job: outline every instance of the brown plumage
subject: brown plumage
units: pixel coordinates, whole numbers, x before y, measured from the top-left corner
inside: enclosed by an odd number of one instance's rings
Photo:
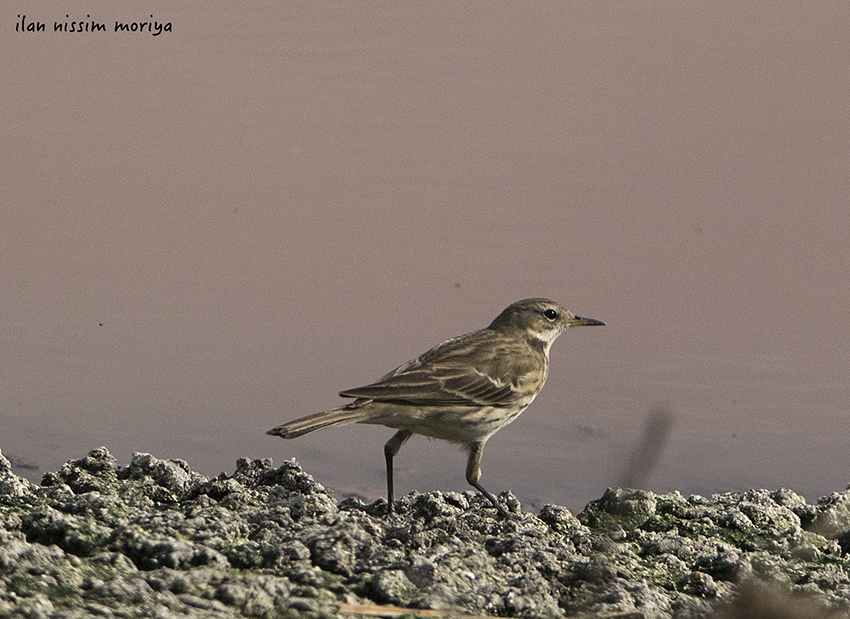
[[[486,328],[446,341],[413,360],[397,368],[372,384],[340,392],[340,396],[356,399],[345,406],[297,419],[272,429],[267,433],[285,438],[294,438],[319,429],[354,423],[379,424],[400,430],[385,445],[389,507],[393,505],[393,458],[413,433],[460,444],[469,454],[466,473],[467,481],[485,495],[503,515],[508,514],[494,497],[479,484],[481,458],[484,446],[489,437],[524,411],[541,390],[547,378],[551,343],[566,329],[575,326],[604,325],[601,321],[579,317],[552,301],[537,298],[523,300],[509,306]]]

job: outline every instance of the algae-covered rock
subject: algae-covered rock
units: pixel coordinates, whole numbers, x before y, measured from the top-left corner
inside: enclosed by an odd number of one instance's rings
[[[350,497],[339,503],[293,460],[275,468],[270,459],[238,459],[234,473],[209,479],[194,472],[184,460],[160,460],[149,454],[134,454],[128,466],[122,466],[103,447],[46,474],[40,487],[16,477],[0,454],[0,617],[270,617],[394,616],[404,609],[519,617],[608,617],[696,619],[718,613],[732,618],[743,607],[753,617],[753,604],[798,610],[809,607],[824,617],[850,613],[850,566],[846,548],[850,535],[850,494],[836,493],[811,506],[789,489],[688,497],[629,489],[609,489],[577,517],[561,506],[547,505],[536,515],[526,512],[510,492],[500,496],[512,515],[506,520],[477,492],[412,493],[398,500],[393,514],[383,499],[368,505]]]
[[[609,488],[600,499],[593,501],[579,514],[578,519],[592,529],[603,530],[609,530],[618,527],[627,530],[635,529],[649,520],[655,513],[657,502],[655,495],[647,491],[619,488]]]

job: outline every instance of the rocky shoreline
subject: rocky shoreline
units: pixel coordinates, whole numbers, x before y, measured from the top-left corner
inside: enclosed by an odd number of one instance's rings
[[[398,513],[388,514],[385,500],[366,505],[353,498],[338,502],[293,460],[275,468],[270,460],[239,459],[234,475],[209,479],[193,472],[183,460],[160,460],[148,454],[135,454],[128,466],[120,466],[104,447],[45,475],[41,487],[14,475],[7,459],[0,454],[0,617],[28,618],[139,617],[325,617],[470,616],[652,618],[744,617],[850,617],[850,492],[837,492],[812,505],[790,490],[759,490],[702,497],[611,488],[576,517],[563,507],[546,505],[536,515],[526,512],[509,492],[499,497],[513,515],[501,519],[485,499],[473,492],[437,492],[407,495],[398,502]]]

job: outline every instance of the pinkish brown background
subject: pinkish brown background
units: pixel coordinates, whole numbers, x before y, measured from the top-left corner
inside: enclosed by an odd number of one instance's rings
[[[788,486],[812,500],[850,484],[850,2],[722,1],[395,2],[385,1],[132,2],[19,0],[0,8],[0,447],[31,480],[103,444],[125,465],[135,450],[185,460],[206,476],[233,471],[237,457],[295,458],[328,488],[373,499],[384,494],[383,445],[393,431],[368,425],[334,429],[286,442],[264,435],[275,424],[339,404],[336,391],[365,384],[448,337],[486,326],[508,303],[530,296],[550,297],[608,326],[571,331],[554,344],[549,384],[523,417],[489,441],[481,482],[494,492],[510,488],[529,508],[551,502],[578,509],[619,480],[651,410],[666,404],[676,417],[647,488],[688,494]],[[456,447],[415,437],[397,457],[397,491],[465,490],[465,457]],[[115,21],[150,21],[150,15],[173,30],[159,35],[112,32]],[[107,23],[106,33],[53,33],[53,22],[81,19]],[[46,33],[16,33],[19,15],[48,24]]]

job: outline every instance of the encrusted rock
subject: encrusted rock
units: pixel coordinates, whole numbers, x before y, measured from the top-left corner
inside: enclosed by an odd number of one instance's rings
[[[688,497],[627,489],[609,489],[577,517],[561,506],[547,505],[536,516],[525,511],[510,492],[499,496],[512,515],[505,520],[476,492],[412,493],[399,499],[393,514],[383,499],[367,505],[354,498],[339,503],[292,460],[275,469],[270,459],[238,459],[235,473],[210,479],[193,472],[183,460],[160,460],[149,454],[135,454],[124,468],[102,447],[45,475],[41,487],[16,477],[0,454],[0,616],[22,617],[277,616],[327,617],[381,603],[406,608],[518,617],[601,616],[695,619],[718,612],[731,617],[741,607],[754,617],[754,604],[775,608],[778,598],[801,617],[807,607],[818,617],[850,615],[850,492],[836,493],[811,506],[789,489]]]

